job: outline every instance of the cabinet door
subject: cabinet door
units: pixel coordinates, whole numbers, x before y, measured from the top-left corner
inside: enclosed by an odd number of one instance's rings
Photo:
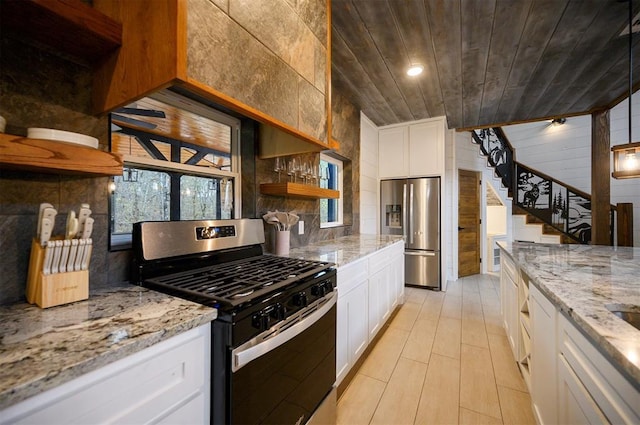
[[[435,121],[411,125],[409,128],[409,176],[415,176],[440,175],[444,173],[444,126],[441,119]]]
[[[557,412],[557,392],[555,379],[549,379],[557,375],[557,367],[556,363],[557,355],[556,330],[557,329],[556,310],[553,305],[534,285],[530,285],[531,344],[531,395],[535,416],[541,425],[558,423]]]
[[[42,393],[0,412],[0,423],[151,423],[169,422],[178,423],[204,423],[209,421],[210,397],[210,323],[178,335]]]
[[[405,177],[409,175],[408,141],[408,129],[406,126],[383,129],[379,131],[378,166],[379,178],[401,177]]]
[[[364,352],[369,342],[368,313],[368,287],[367,280],[364,280],[347,294],[341,295],[338,300],[337,313],[336,363],[336,381],[338,385],[341,382],[353,366],[357,360]]]
[[[366,281],[361,284],[349,294],[348,329],[350,363],[353,365],[364,352],[368,344],[369,339],[368,328],[368,286]]]
[[[518,291],[517,284],[508,277],[505,288],[506,294],[505,310],[506,309],[505,325],[507,336],[513,352],[515,360],[518,360],[518,333],[519,329],[518,310]]]
[[[337,323],[336,330],[336,382],[339,384],[348,372],[351,366],[349,362],[349,341],[348,337],[349,331],[349,294],[346,294],[339,297],[337,301],[337,315],[336,319]]]
[[[558,371],[559,389],[558,406],[559,404],[559,423],[566,424],[609,424],[609,422],[590,395],[589,392],[580,381],[566,361],[564,356],[560,355]]]
[[[383,312],[381,309],[383,293],[387,291],[382,290],[384,282],[383,281],[383,272],[378,272],[369,277],[368,302],[368,318],[369,340],[373,339],[383,324],[382,319]]]

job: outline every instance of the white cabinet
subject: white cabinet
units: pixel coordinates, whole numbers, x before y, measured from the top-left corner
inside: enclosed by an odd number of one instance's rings
[[[404,300],[404,243],[397,243],[339,268],[337,272],[338,297],[337,316],[336,367],[336,384],[340,384],[378,332],[384,325],[397,305]]]
[[[361,259],[344,267],[339,268],[337,272],[338,286],[337,319],[336,364],[336,382],[340,383],[367,347],[369,341],[368,334],[368,263],[366,259]]]
[[[570,423],[566,421],[582,416],[587,419],[584,423],[640,424],[640,392],[630,383],[566,317],[559,315],[558,323],[559,377],[559,415],[558,419],[560,423]]]
[[[47,391],[10,407],[0,412],[0,423],[50,424],[91,423],[208,423],[210,403],[210,323],[181,334]]]
[[[389,128],[380,130],[378,137],[378,172],[380,178],[397,177],[404,177],[408,176],[409,162],[409,132],[407,126]]]
[[[559,423],[564,424],[636,424],[640,423],[640,393],[569,319],[530,281],[525,273],[520,272],[518,267],[504,251],[501,260],[501,309],[507,336],[526,382],[529,386],[534,414],[538,424],[543,425]]]
[[[369,256],[369,334],[371,340],[374,337],[389,318],[394,309],[403,298],[404,292],[404,249],[403,244],[396,244],[377,252]],[[399,267],[402,267],[402,272],[399,271]]]
[[[379,130],[379,137],[378,166],[380,178],[435,176],[444,174],[444,154],[445,122],[443,117],[439,117],[414,123],[383,128]]]
[[[501,257],[501,307],[503,318],[503,322],[508,340],[515,358],[518,359],[519,322],[518,289],[518,271],[516,265],[506,254]]]
[[[531,381],[530,390],[534,414],[538,424],[545,425],[558,423],[557,412],[557,393],[556,380],[551,378],[557,376],[557,352],[556,333],[557,325],[556,310],[552,303],[539,291],[535,285],[530,285],[529,289],[531,325],[531,340],[535,342],[531,347]]]
[[[440,175],[444,174],[444,122],[442,118],[409,126],[409,176]]]

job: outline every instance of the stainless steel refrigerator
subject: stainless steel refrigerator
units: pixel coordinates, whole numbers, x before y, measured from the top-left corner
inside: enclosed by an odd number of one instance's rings
[[[431,178],[421,178],[385,180],[381,181],[381,234],[403,235],[405,240],[405,284],[440,289],[440,177]]]

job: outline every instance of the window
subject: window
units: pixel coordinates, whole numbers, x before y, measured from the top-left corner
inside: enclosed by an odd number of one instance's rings
[[[111,115],[111,151],[123,154],[125,166],[123,176],[114,177],[111,184],[110,209],[110,249],[130,248],[132,224],[141,221],[220,219],[238,218],[240,210],[240,183],[239,136],[240,124],[239,120],[171,92],[161,92],[114,111]]]
[[[343,186],[343,161],[325,154],[321,154],[320,159],[320,187],[340,191],[340,198],[336,199],[320,199],[320,228],[341,226],[343,223],[343,204],[342,200]]]

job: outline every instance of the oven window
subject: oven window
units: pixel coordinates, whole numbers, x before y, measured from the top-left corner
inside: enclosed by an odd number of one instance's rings
[[[111,151],[122,154],[125,164],[124,175],[114,177],[110,184],[110,250],[130,249],[132,224],[139,221],[150,221],[239,218],[240,204],[240,195],[236,189],[241,185],[239,146],[240,121],[221,112],[169,91],[163,91],[113,111],[110,115],[110,139]]]

